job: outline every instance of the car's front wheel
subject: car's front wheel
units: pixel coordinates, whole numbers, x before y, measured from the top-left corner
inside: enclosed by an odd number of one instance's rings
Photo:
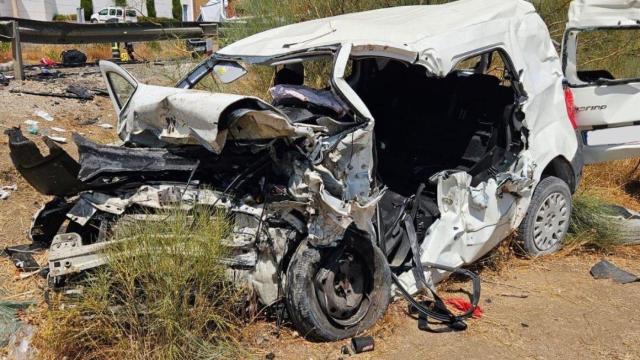
[[[530,203],[528,211],[519,228],[518,234],[524,250],[528,255],[536,257],[553,253],[559,250],[568,231],[572,207],[572,196],[569,186],[562,180],[556,177],[550,176],[541,180],[535,190]]]
[[[98,20],[95,19],[91,19],[91,23],[94,24],[98,23]]]
[[[285,301],[290,318],[301,335],[310,340],[323,341],[333,341],[351,337],[371,327],[386,312],[390,299],[391,272],[384,256],[378,247],[365,237],[354,235],[348,235],[339,246],[330,248],[315,248],[305,240],[299,246],[292,258],[287,271],[286,296]]]

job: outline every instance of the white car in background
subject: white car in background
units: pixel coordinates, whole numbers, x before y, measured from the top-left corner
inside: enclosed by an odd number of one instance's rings
[[[131,8],[117,7],[106,7],[101,9],[97,12],[93,14],[90,19],[91,23],[123,22],[137,22],[137,14],[136,10]]]

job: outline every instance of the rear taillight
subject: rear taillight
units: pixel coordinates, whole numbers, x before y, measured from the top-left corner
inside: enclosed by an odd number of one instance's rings
[[[574,101],[573,93],[569,87],[565,87],[564,92],[565,101],[567,113],[572,126],[575,129],[577,129],[576,112]]]

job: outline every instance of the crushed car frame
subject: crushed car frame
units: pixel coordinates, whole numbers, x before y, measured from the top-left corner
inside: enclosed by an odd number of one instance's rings
[[[291,320],[305,337],[322,341],[350,337],[374,324],[383,314],[393,293],[404,293],[423,314],[458,326],[464,317],[430,312],[408,296],[430,289],[439,304],[433,286],[453,272],[461,272],[474,278],[473,305],[477,304],[479,281],[460,268],[479,259],[516,229],[525,251],[534,256],[556,252],[568,230],[572,192],[576,189],[583,166],[579,132],[582,120],[574,112],[571,91],[563,86],[563,67],[543,21],[530,3],[518,0],[462,0],[445,5],[397,7],[316,20],[265,31],[227,46],[197,66],[173,88],[143,84],[117,65],[104,61],[99,63],[119,118],[117,129],[123,146],[101,146],[75,134],[79,162],[49,141],[50,155],[44,156],[17,128],[9,131],[12,158],[18,170],[41,193],[56,196],[36,214],[30,233],[32,241],[50,245],[49,265],[52,284],[62,283],[66,277],[105,263],[99,251],[109,244],[109,229],[130,220],[153,220],[154,209],[206,207],[225,211],[233,221],[232,236],[224,241],[234,253],[227,261],[231,278],[251,284],[264,305],[284,298]],[[192,89],[213,72],[221,83],[232,83],[260,65],[275,70],[270,103],[254,97]],[[305,80],[305,66],[318,58],[331,62],[324,88],[312,88]],[[633,155],[632,151],[616,151],[617,158]],[[579,1],[571,7],[589,6],[590,1]]]

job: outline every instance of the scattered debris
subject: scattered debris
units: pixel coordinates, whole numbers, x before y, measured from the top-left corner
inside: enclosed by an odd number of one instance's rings
[[[5,86],[9,84],[9,80],[10,80],[7,76],[2,73],[0,73],[0,85],[1,85]]]
[[[113,125],[106,123],[100,123],[102,124],[98,124],[98,126],[104,129],[112,129],[113,127]]]
[[[88,125],[96,124],[99,120],[98,118],[89,118],[91,119],[82,120],[78,121],[78,124],[83,126]]]
[[[23,310],[34,303],[32,302],[22,302],[2,301],[0,304],[0,347],[3,347],[15,340],[16,332],[21,328],[20,322],[17,316],[18,312]]]
[[[0,189],[0,200],[6,200],[11,194],[11,192],[16,191],[17,191],[17,185],[15,184],[7,186],[2,186]]]
[[[524,328],[528,328],[529,326],[529,324],[525,322],[521,322],[521,326]]]
[[[475,319],[481,318],[483,314],[483,310],[479,305],[474,308],[470,301],[467,299],[461,298],[455,297],[457,298],[449,298],[445,299],[445,304],[452,306],[458,310],[465,312],[473,309],[472,317]]]
[[[596,279],[611,279],[620,284],[625,284],[640,281],[639,277],[633,274],[619,268],[613,264],[606,260],[602,260],[593,266],[590,271],[591,275]]]
[[[35,115],[43,119],[43,120],[48,121],[50,122],[54,120],[53,116],[42,110],[37,110],[34,112],[34,116]]]
[[[51,127],[51,131],[52,130],[56,132],[66,132],[66,130],[62,128],[56,127]]]
[[[55,142],[64,144],[67,143],[67,139],[64,137],[55,136],[47,135],[46,137],[51,140]]]
[[[374,341],[373,337],[369,336],[365,336],[367,337],[356,337],[352,338],[352,346],[355,353],[358,354],[363,352],[367,352],[375,350],[374,349]]]
[[[62,60],[62,67],[77,67],[85,65],[87,60],[87,56],[79,50],[75,49],[69,49],[71,50],[66,50],[62,52],[60,57]]]
[[[7,349],[8,347],[9,358],[16,360],[28,360],[37,358],[37,349],[32,346],[32,339],[36,331],[36,327],[32,325],[25,325],[18,328],[13,335],[10,336]]]
[[[74,91],[78,91],[82,96],[70,91],[70,86],[66,91],[66,93],[60,93],[46,92],[36,91],[17,89],[12,89],[8,91],[11,93],[18,93],[22,94],[42,96],[53,97],[74,99],[83,100],[89,100],[93,99],[93,95],[85,88],[77,87],[79,88],[73,88]],[[85,93],[83,93],[81,89],[84,89]]]
[[[46,278],[46,273],[48,269],[47,267],[43,267],[45,268],[40,268],[36,270],[34,270],[30,272],[24,272],[20,274],[19,273],[18,279],[22,280],[36,275],[41,274]]]
[[[40,60],[40,64],[44,65],[46,67],[52,67],[57,65],[57,63],[53,60],[45,56],[46,57],[41,58]]]
[[[87,88],[83,86],[79,85],[71,84],[73,85],[69,85],[66,89],[66,92],[76,95],[78,98],[86,100],[91,100],[94,98],[94,94]]]
[[[4,63],[0,63],[0,71],[12,71],[14,67],[14,61],[12,60]]]
[[[344,355],[351,355],[352,353],[351,349],[349,345],[343,345],[341,348],[341,354]]]
[[[502,293],[497,295],[505,297],[522,298],[520,299],[528,298],[529,294],[514,294],[506,293]]]
[[[28,74],[29,77],[36,78],[33,80],[49,80],[64,77],[65,75],[59,71],[54,69],[44,68],[46,67],[42,67],[38,68],[35,68],[32,72]]]
[[[272,352],[268,353],[265,357],[265,359],[270,360],[276,359],[275,358],[275,354]]]
[[[91,90],[95,95],[99,96],[103,96],[108,97],[109,95],[108,91],[105,89],[96,88],[92,88]]]
[[[41,267],[33,257],[34,250],[30,250],[30,244],[26,245],[7,247],[5,248],[4,252],[13,262],[16,267],[23,272],[27,272],[38,271]]]
[[[39,130],[39,122],[34,120],[29,119],[24,122],[27,127],[27,130],[30,134],[37,135]]]

